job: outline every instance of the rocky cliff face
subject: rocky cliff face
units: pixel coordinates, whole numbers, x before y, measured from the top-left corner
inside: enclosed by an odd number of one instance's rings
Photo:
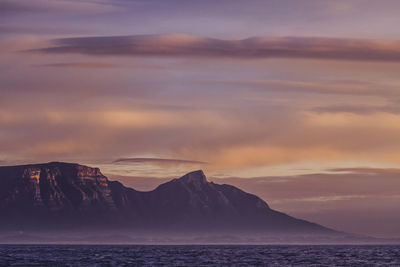
[[[124,187],[121,183],[109,181],[98,169],[75,164],[52,162],[53,163],[20,166],[0,167],[0,213],[3,219],[0,224],[9,226],[41,228],[46,227],[93,227],[94,225],[104,227],[122,227],[133,230],[186,231],[219,231],[264,232],[272,231],[295,232],[334,232],[316,224],[297,219],[271,209],[265,202],[256,196],[245,192],[233,186],[216,184],[208,182],[202,171],[191,172],[182,177],[160,185],[155,190],[148,192],[140,192],[133,189]]]
[[[17,221],[23,220],[44,221],[51,219],[60,219],[66,222],[74,218],[82,218],[93,216],[95,217],[117,211],[112,197],[107,178],[96,168],[92,168],[76,164],[53,162],[46,164],[25,165],[21,166],[0,167],[0,213],[9,217]]]

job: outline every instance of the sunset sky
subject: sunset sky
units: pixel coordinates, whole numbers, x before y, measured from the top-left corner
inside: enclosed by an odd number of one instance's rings
[[[61,161],[76,162],[100,167],[109,177],[133,185],[143,177],[146,190],[155,187],[159,178],[178,177],[191,170],[203,169],[210,180],[235,184],[264,198],[273,208],[341,230],[388,237],[400,236],[400,69],[400,0],[299,1],[167,0],[0,0],[0,165]]]

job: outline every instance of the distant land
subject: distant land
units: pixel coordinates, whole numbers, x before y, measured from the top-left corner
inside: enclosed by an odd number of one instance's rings
[[[234,186],[208,182],[202,170],[191,172],[181,177],[162,184],[152,191],[142,192],[126,187],[118,181],[110,181],[98,169],[72,163],[50,162],[51,163],[0,167],[0,233],[0,243],[38,243],[42,242],[65,243],[156,243],[272,243],[354,243],[367,242],[384,243],[397,241],[359,236],[336,231],[314,223],[295,218],[270,208],[267,203],[255,195],[247,193]]]

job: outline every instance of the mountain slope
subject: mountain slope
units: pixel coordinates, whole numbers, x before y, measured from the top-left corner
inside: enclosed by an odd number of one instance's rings
[[[137,226],[150,226],[157,229],[204,230],[210,231],[215,230],[258,232],[278,231],[287,232],[329,232],[332,231],[319,225],[297,219],[273,210],[262,200],[256,196],[245,192],[231,185],[221,185],[208,182],[202,171],[194,171],[182,177],[160,185],[155,190],[148,192],[140,192],[124,188],[119,182],[111,182],[110,185],[116,205],[126,216],[131,217]]]
[[[94,227],[111,228],[117,226],[132,230],[183,231],[251,232],[298,233],[317,233],[332,234],[336,232],[322,226],[292,217],[269,208],[268,204],[256,196],[245,192],[233,186],[216,184],[207,181],[203,171],[191,172],[180,178],[172,180],[159,186],[154,191],[142,192],[123,186],[120,182],[110,181],[97,169],[76,164],[53,162],[46,164],[0,167],[0,213],[3,218],[0,222],[2,226],[23,228],[43,228]]]

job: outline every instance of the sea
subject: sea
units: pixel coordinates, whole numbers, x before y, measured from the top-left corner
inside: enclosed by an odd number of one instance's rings
[[[241,245],[0,245],[0,266],[400,266],[400,246],[374,245]]]

